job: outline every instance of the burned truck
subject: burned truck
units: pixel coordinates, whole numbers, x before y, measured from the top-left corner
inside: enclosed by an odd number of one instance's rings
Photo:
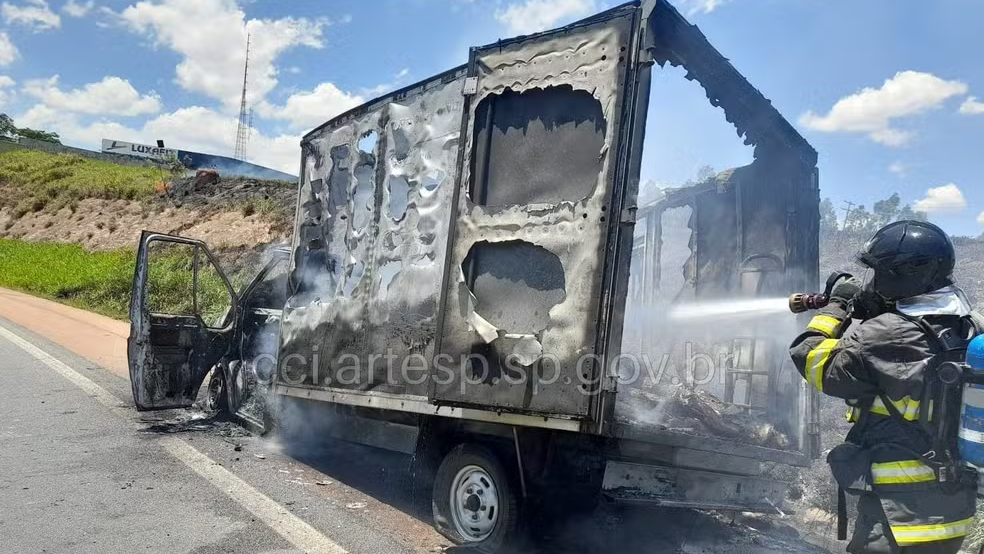
[[[816,397],[787,361],[785,336],[755,324],[703,325],[690,336],[665,315],[678,303],[770,297],[813,288],[818,282],[818,177],[816,152],[762,95],[666,0],[650,0],[620,6],[565,27],[471,49],[468,63],[352,109],[308,133],[302,140],[299,194],[292,245],[255,281],[237,294],[202,242],[146,232],[141,241],[131,309],[130,365],[135,403],[140,411],[190,406],[210,371],[212,397],[235,411],[262,381],[275,404],[319,406],[334,437],[412,454],[414,477],[432,486],[435,526],[450,539],[493,549],[515,536],[528,506],[584,507],[599,498],[685,508],[776,511],[786,487],[762,472],[766,462],[805,466],[818,454]],[[689,187],[665,190],[642,206],[638,200],[644,136],[663,131],[646,123],[654,68],[681,66],[754,153],[753,163],[711,175]],[[154,245],[190,248],[195,275],[191,314],[165,314],[153,310],[152,282]],[[685,351],[695,346],[726,354],[711,380],[690,370]]]

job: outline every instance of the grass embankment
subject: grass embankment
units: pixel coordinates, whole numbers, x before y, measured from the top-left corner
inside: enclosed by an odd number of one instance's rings
[[[135,249],[88,251],[76,244],[36,243],[0,239],[0,286],[51,299],[121,320],[127,320],[131,287],[136,257]],[[155,312],[192,315],[195,311],[194,286],[194,248],[152,242],[151,261],[148,273],[149,305]],[[199,274],[198,311],[206,322],[213,322],[228,308],[228,297],[221,279],[202,256]],[[233,285],[238,287],[241,274],[236,274]]]
[[[158,168],[125,166],[89,159],[77,155],[55,154],[34,150],[20,150],[0,154],[0,208],[7,207],[13,208],[15,219],[27,213],[45,210],[54,212],[64,207],[72,207],[82,198],[123,199],[139,199],[153,195],[157,184],[162,179]]]

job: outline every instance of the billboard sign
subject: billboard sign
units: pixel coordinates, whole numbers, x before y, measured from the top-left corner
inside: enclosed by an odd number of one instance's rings
[[[146,158],[161,159],[167,157],[175,157],[179,154],[176,149],[162,148],[156,146],[146,145],[106,139],[102,139],[102,152],[107,153],[132,156]]]

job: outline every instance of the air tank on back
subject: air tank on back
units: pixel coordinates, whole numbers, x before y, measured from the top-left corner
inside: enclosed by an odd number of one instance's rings
[[[967,382],[963,391],[958,445],[961,457],[967,463],[976,467],[984,472],[984,385],[978,385]],[[984,335],[975,337],[970,343],[967,352],[967,364],[976,377],[984,377]]]

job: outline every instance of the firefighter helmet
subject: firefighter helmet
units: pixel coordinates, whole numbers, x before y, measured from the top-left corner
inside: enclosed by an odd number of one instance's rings
[[[904,220],[889,224],[878,231],[862,248],[857,256],[858,262],[874,271],[872,286],[875,292],[887,300],[894,301],[923,294],[953,284],[952,275],[955,264],[955,250],[951,239],[937,226],[924,221]]]

